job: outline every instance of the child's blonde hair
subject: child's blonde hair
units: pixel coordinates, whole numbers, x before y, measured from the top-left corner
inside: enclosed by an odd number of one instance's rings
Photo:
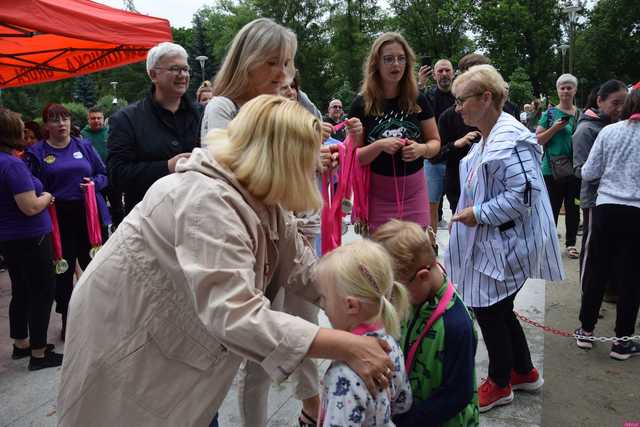
[[[353,297],[380,304],[379,314],[383,322],[386,332],[398,340],[401,334],[400,323],[405,317],[408,307],[408,301],[407,292],[401,284],[394,281],[392,262],[390,256],[382,246],[368,239],[362,239],[337,248],[321,259],[318,265],[320,274],[332,274],[335,279],[337,290],[343,295]]]
[[[375,231],[371,237],[375,241],[381,244],[388,252],[391,256],[396,277],[401,280],[407,280],[415,274],[416,270],[422,266],[432,264],[436,257],[435,252],[429,237],[427,233],[417,224],[412,222],[402,221],[394,219],[384,224]]]

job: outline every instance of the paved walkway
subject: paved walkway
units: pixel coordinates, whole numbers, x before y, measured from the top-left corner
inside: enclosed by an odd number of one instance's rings
[[[9,337],[8,308],[10,297],[10,284],[7,272],[2,272],[0,276],[0,400],[0,427],[56,426],[55,402],[60,369],[50,369],[34,372],[27,371],[28,359],[13,361],[10,357],[11,341]],[[529,427],[541,425],[542,409],[542,393],[517,393],[512,405],[495,409],[488,413],[481,415],[481,426]],[[293,387],[289,381],[281,385],[272,385],[269,399],[269,427],[294,426],[301,406],[293,397]],[[540,322],[544,322],[545,296],[544,281],[532,280],[525,286],[516,299],[516,310],[528,317]],[[220,413],[221,427],[239,426],[236,388],[234,384],[223,404]],[[541,332],[525,325],[525,330],[529,343],[534,364],[543,373],[544,353],[544,338]],[[480,340],[476,360],[478,383],[487,373],[488,361],[484,343]],[[60,326],[60,316],[53,312],[49,330],[50,342],[56,344],[57,351],[63,351],[63,343],[59,340]],[[448,241],[448,232],[439,229],[438,238],[442,254]],[[350,241],[359,237],[350,230],[344,241]],[[322,313],[320,323],[324,326],[330,325]],[[321,362],[321,368],[326,369],[328,362]]]

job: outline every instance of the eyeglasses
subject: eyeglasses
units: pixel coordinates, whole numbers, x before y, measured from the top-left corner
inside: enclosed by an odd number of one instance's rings
[[[455,105],[461,108],[466,101],[467,100],[471,98],[476,97],[483,95],[483,93],[475,93],[477,94],[473,94],[465,96],[460,96],[455,98]]]
[[[342,106],[334,105],[335,106],[330,106],[331,109],[340,109],[340,111],[343,107]]]
[[[189,75],[190,73],[190,68],[187,64],[187,66],[177,66],[175,65],[167,68],[161,67],[155,67],[156,69],[168,71],[168,72],[177,76],[178,75],[182,72],[183,73]]]
[[[386,65],[391,65],[395,63],[396,62],[400,65],[405,65],[406,63],[406,57],[404,56],[398,56],[386,55],[382,57],[383,64]]]

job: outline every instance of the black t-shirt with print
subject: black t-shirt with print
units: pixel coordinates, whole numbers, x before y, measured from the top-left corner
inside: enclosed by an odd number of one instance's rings
[[[364,115],[364,98],[359,94],[353,101],[350,111],[350,117],[358,117],[363,124],[365,135],[364,145],[368,145],[380,139],[388,137],[396,137],[410,139],[422,144],[425,143],[422,133],[421,122],[434,117],[433,111],[426,98],[423,94],[419,94],[417,100],[420,112],[407,114],[398,107],[398,98],[388,99],[384,101],[383,109],[384,113],[380,116]],[[410,175],[422,169],[424,162],[423,157],[411,162],[403,162],[401,150],[392,155],[382,152],[371,164],[371,171],[377,174],[387,176],[394,176],[394,163],[396,176],[403,176]]]

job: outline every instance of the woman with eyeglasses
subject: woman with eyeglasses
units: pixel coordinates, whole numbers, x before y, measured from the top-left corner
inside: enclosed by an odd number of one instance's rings
[[[445,259],[447,268],[466,306],[472,308],[482,332],[489,357],[489,376],[478,388],[480,412],[485,412],[496,406],[510,403],[514,398],[512,390],[536,390],[542,386],[543,380],[533,365],[527,341],[521,326],[513,311],[515,297],[528,279],[562,280],[564,276],[555,225],[540,165],[542,150],[533,134],[514,117],[502,111],[509,87],[492,65],[476,65],[454,80],[452,91],[456,97],[456,108],[466,125],[477,127],[482,139],[473,145],[469,153],[460,163],[460,179],[461,193],[456,213],[452,219],[451,235]]]
[[[419,93],[414,74],[415,54],[403,37],[397,33],[385,33],[374,41],[364,68],[364,76],[361,92],[353,101],[350,111],[350,116],[360,119],[364,128],[364,134],[358,137],[358,159],[361,165],[370,165],[371,171],[369,194],[369,216],[368,231],[372,232],[381,225],[393,218],[415,222],[426,229],[430,224],[429,203],[423,169],[424,158],[431,158],[438,154],[440,149],[440,140],[433,112],[425,96]]]
[[[52,103],[46,106],[42,114],[46,137],[28,149],[28,160],[34,175],[44,184],[44,190],[51,193],[55,198],[55,208],[57,213],[63,256],[70,267],[67,271],[56,276],[56,311],[61,314],[62,320],[61,339],[65,339],[68,306],[73,288],[73,276],[77,260],[84,270],[91,260],[89,253],[91,248],[87,226],[84,198],[85,188],[90,181],[94,183],[100,220],[103,227],[111,224],[109,213],[101,191],[108,185],[105,166],[89,140],[72,137],[70,133],[71,128],[70,113],[63,105]]]

